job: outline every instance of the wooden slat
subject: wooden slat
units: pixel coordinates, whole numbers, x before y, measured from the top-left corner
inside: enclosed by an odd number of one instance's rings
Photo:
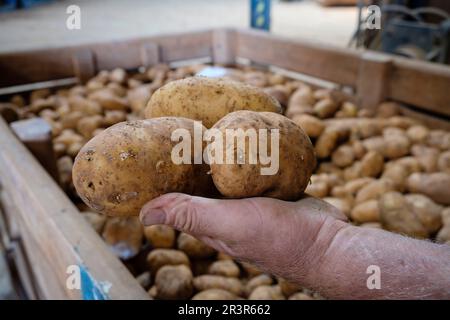
[[[448,66],[418,61],[409,60],[400,58],[395,58],[393,64],[389,84],[389,97],[393,100],[413,105],[419,108],[432,111],[439,114],[450,116],[450,67]]]
[[[385,101],[388,94],[389,73],[390,73],[392,57],[382,54],[370,51],[361,54],[359,74],[356,90],[358,98],[359,104],[361,107],[375,110],[381,102]]]
[[[233,66],[236,62],[236,31],[232,29],[218,29],[213,31],[212,46],[212,57],[214,63],[226,66]]]
[[[274,37],[267,33],[253,30],[240,30],[237,35],[237,43],[236,56],[248,59],[256,63],[273,65],[293,71],[302,73],[340,84],[350,86],[355,86],[358,78],[359,58],[358,52],[350,50],[331,47],[315,43],[304,41],[296,41],[279,37]]]
[[[450,131],[450,122],[449,120],[438,117],[415,110],[412,109],[404,106],[399,106],[400,109],[402,114],[409,117],[416,119],[423,123],[425,125],[433,129],[441,129]]]
[[[79,67],[77,63],[73,64],[73,58],[89,49],[95,58],[95,72],[104,69],[108,70],[119,67],[127,69],[133,69],[142,66],[142,47],[148,44],[157,44],[160,48],[161,62],[168,62],[208,57],[212,56],[212,48],[211,31],[201,31],[191,33],[152,37],[129,40],[69,47],[0,54],[0,87],[43,81],[67,78],[75,76]]]
[[[0,117],[0,131],[2,152],[0,152],[0,183],[17,210],[16,214],[20,217],[22,233],[26,233],[27,242],[33,244],[33,249],[36,254],[33,263],[43,262],[43,267],[38,278],[44,288],[47,280],[50,289],[43,293],[45,298],[62,299],[77,299],[82,297],[80,290],[69,290],[65,285],[67,278],[66,270],[69,265],[84,265],[96,281],[112,284],[108,294],[111,299],[149,299],[147,295],[120,261],[109,250],[105,244],[85,220],[74,205],[22,144],[17,139],[10,130],[6,123]]]

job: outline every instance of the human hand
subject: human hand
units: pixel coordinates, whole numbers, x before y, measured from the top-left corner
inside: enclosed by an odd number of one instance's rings
[[[444,261],[450,261],[450,248],[407,238],[381,230],[356,227],[346,223],[346,217],[337,209],[321,200],[306,196],[295,203],[268,198],[252,198],[236,200],[216,200],[174,193],[162,196],[147,203],[142,209],[140,218],[144,225],[165,224],[192,235],[219,251],[226,253],[239,260],[249,262],[267,272],[284,278],[305,287],[316,290],[330,298],[433,298],[450,296],[450,269]],[[370,290],[367,286],[368,275],[366,271],[369,265],[378,265],[383,273],[384,288],[377,290]],[[407,289],[420,287],[430,287],[415,293]],[[422,262],[424,255],[428,258],[427,263]],[[405,274],[405,266],[409,272],[414,274]],[[441,281],[439,285],[435,285],[437,280]],[[431,275],[430,268],[434,270]]]

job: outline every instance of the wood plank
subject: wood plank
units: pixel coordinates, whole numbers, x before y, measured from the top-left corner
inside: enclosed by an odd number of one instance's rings
[[[358,79],[359,57],[359,52],[347,49],[342,49],[306,41],[296,41],[279,37],[275,37],[265,32],[253,30],[239,30],[237,34],[236,57],[245,58],[258,63],[271,65],[302,73],[340,84],[350,86],[355,86]]]
[[[65,285],[67,278],[66,270],[69,265],[82,265],[92,276],[97,283],[110,283],[111,287],[107,294],[112,299],[149,299],[147,293],[142,289],[122,263],[110,252],[106,245],[85,220],[74,205],[34,158],[31,154],[18,140],[9,129],[6,123],[0,118],[0,135],[2,139],[2,151],[0,155],[0,177],[3,188],[11,199],[17,209],[16,215],[20,216],[21,225],[29,238],[29,242],[33,242],[42,260],[47,262],[50,270],[42,270],[41,282],[46,280],[53,283],[52,289],[45,292],[45,298],[64,299],[78,299],[82,297],[82,293],[78,290],[70,290]],[[34,263],[40,262],[36,259]]]
[[[127,40],[68,47],[0,54],[0,87],[43,81],[67,78],[75,76],[79,67],[77,63],[73,64],[73,58],[89,49],[95,57],[96,72],[104,69],[109,70],[115,68],[135,69],[142,65],[142,47],[148,44],[157,44],[160,48],[161,62],[168,62],[208,57],[212,56],[212,32],[207,30],[197,32],[176,34]]]
[[[402,114],[404,115],[418,120],[430,128],[435,129],[441,129],[450,131],[450,121],[447,119],[442,118],[438,117],[406,107],[407,106],[399,106],[400,109]]]
[[[53,149],[52,130],[51,126],[43,118],[32,118],[23,120],[15,121],[10,124],[12,130],[20,140],[31,152],[57,183],[59,183],[59,172],[58,172],[56,156]]]
[[[367,51],[361,55],[360,66],[356,91],[359,103],[362,108],[376,109],[381,102],[385,101],[388,94],[389,75],[392,63],[392,57],[388,55],[377,53],[378,52]]]
[[[448,66],[399,58],[395,58],[393,62],[392,70],[389,83],[389,97],[393,100],[413,105],[421,109],[432,111],[439,114],[450,116],[450,67]]]
[[[219,64],[225,66],[233,66],[236,62],[236,31],[232,29],[218,29],[213,31],[212,50],[212,56],[214,64]]]

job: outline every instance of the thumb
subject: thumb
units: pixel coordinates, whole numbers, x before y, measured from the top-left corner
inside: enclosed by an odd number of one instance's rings
[[[180,231],[201,237],[206,237],[232,239],[240,232],[239,227],[252,225],[252,218],[255,208],[252,208],[249,199],[235,200],[223,200],[204,198],[178,193],[172,193],[163,195],[147,203],[142,209],[140,213],[140,218],[143,225],[147,225],[162,224],[169,225]]]

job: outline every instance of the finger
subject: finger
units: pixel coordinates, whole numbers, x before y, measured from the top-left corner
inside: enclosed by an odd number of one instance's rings
[[[144,225],[163,224],[169,225],[181,231],[199,236],[204,236],[218,238],[232,239],[239,235],[243,237],[248,236],[248,231],[244,230],[250,226],[253,230],[254,220],[250,217],[255,215],[255,209],[249,205],[249,200],[245,199],[239,200],[226,200],[210,199],[192,196],[184,194],[173,193],[161,196],[149,202],[142,208],[140,216],[141,221]]]

